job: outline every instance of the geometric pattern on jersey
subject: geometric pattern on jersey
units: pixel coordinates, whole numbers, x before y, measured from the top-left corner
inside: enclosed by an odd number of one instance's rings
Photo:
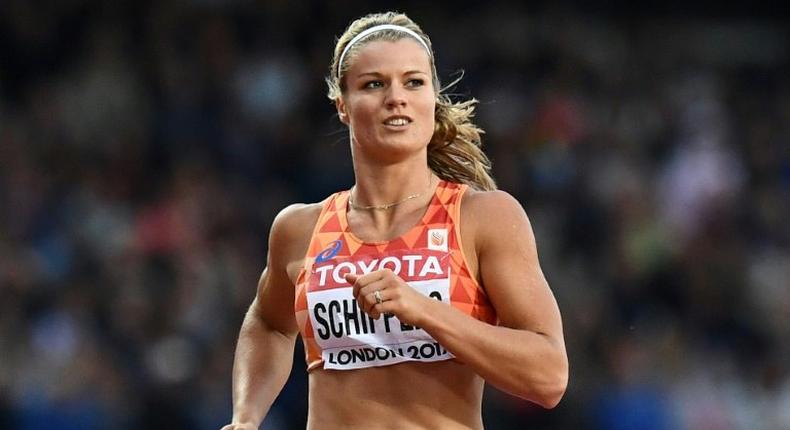
[[[389,241],[365,242],[356,237],[350,230],[347,220],[349,190],[338,192],[326,199],[313,231],[311,241],[306,254],[303,267],[298,276],[296,284],[294,310],[304,345],[308,372],[325,365],[321,347],[317,341],[309,308],[307,295],[311,277],[316,275],[313,271],[318,255],[331,249],[334,258],[360,259],[386,255],[404,251],[429,248],[429,241],[438,239],[429,237],[429,232],[445,229],[446,239],[449,258],[449,304],[476,319],[491,324],[497,324],[496,312],[478,281],[471,276],[460,241],[460,209],[462,196],[469,186],[440,180],[429,205],[421,220],[402,236]]]

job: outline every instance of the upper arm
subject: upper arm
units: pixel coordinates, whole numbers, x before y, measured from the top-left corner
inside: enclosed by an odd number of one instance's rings
[[[298,270],[308,247],[313,224],[308,222],[312,214],[311,205],[291,205],[280,212],[273,222],[270,233],[267,260],[267,264],[258,282],[257,294],[249,311],[269,327],[285,335],[295,336],[299,331],[294,312],[295,276],[294,271]]]
[[[564,344],[560,314],[556,301],[540,267],[535,239],[528,217],[519,203],[510,195],[501,191],[473,193],[464,200],[468,200],[464,216],[470,218],[468,225],[472,230],[479,277],[486,292],[499,317],[500,325],[512,328],[529,330],[546,336],[560,344]]]

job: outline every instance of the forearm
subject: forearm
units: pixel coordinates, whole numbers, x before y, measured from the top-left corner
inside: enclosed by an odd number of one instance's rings
[[[257,427],[263,419],[287,380],[292,367],[295,335],[284,334],[269,327],[251,311],[246,315],[241,328],[236,350],[233,371],[233,423],[250,423]]]
[[[550,409],[558,403],[566,388],[568,376],[568,364],[564,345],[561,339],[553,339],[547,335],[529,331],[491,325],[474,319],[451,306],[435,301],[431,301],[418,324],[462,362],[469,366],[488,382],[502,390],[537,403]]]

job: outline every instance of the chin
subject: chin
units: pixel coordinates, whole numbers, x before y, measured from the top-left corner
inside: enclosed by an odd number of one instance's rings
[[[421,150],[427,146],[427,141],[424,143],[417,143],[422,141],[411,139],[405,139],[385,139],[377,146],[380,148],[385,148],[391,151],[396,152],[401,152],[410,153]]]
[[[400,159],[407,155],[411,155],[426,148],[430,140],[431,136],[426,133],[390,133],[367,136],[367,139],[354,139],[354,144],[360,149],[374,158],[391,158],[395,157]]]
[[[426,146],[430,140],[431,135],[426,135],[426,133],[412,133],[392,134],[381,136],[377,139],[381,146],[388,146],[409,148],[414,149]]]
[[[391,139],[377,142],[372,151],[368,151],[373,158],[389,162],[397,162],[411,157],[422,150],[427,147],[427,144],[415,144],[413,140],[405,140],[399,141]]]

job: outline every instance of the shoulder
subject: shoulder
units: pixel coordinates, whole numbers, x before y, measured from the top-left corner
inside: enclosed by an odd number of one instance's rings
[[[315,203],[298,203],[292,204],[282,209],[276,216],[272,224],[270,236],[274,239],[278,239],[293,240],[305,234],[310,235],[326,201],[326,198],[324,201]]]
[[[513,237],[512,234],[521,235],[527,232],[531,232],[531,227],[526,213],[520,202],[507,192],[499,190],[489,191],[481,191],[470,188],[466,191],[461,203],[461,211],[462,227],[471,235],[478,246],[484,243],[489,238]]]
[[[289,260],[303,257],[309,244],[313,230],[326,200],[315,203],[296,203],[283,208],[276,216],[272,224],[269,237],[269,244],[270,254],[277,254],[285,257]]]
[[[493,220],[506,220],[513,217],[519,219],[526,218],[526,214],[520,202],[507,192],[501,190],[487,191],[482,191],[469,188],[465,193],[461,203],[461,207],[462,215],[476,219],[484,219],[488,223]]]
[[[316,203],[294,203],[282,209],[276,216],[272,224],[272,234],[280,234],[289,235],[298,234],[304,230],[311,230],[318,218],[322,210],[323,205],[325,201]]]

